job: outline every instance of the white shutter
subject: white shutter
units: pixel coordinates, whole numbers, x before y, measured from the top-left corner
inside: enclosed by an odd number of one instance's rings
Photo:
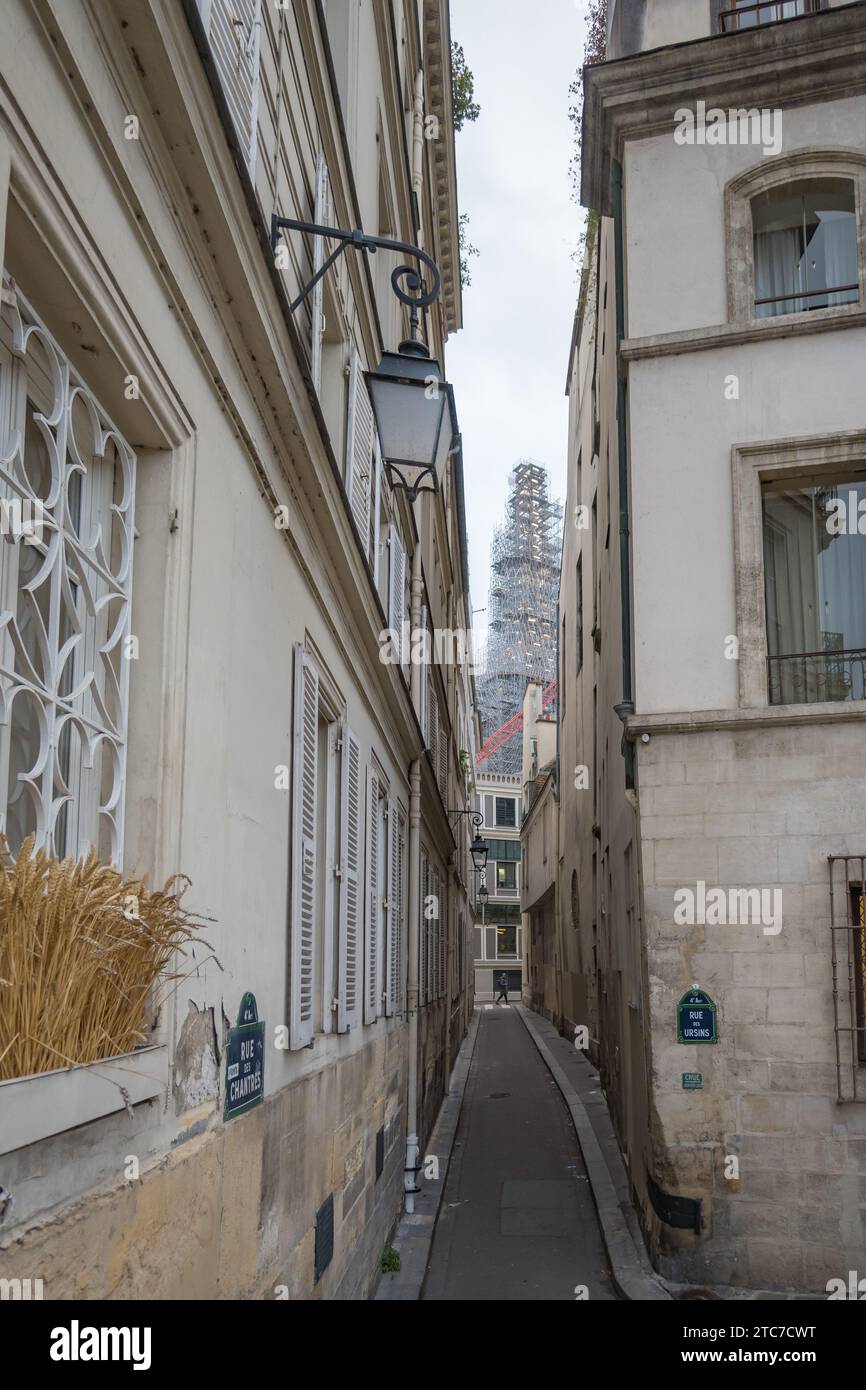
[[[364,912],[362,862],[363,803],[362,798],[360,745],[350,730],[344,726],[342,757],[340,912],[338,958],[338,1032],[346,1032],[358,1025]]]
[[[318,676],[302,644],[295,645],[294,675],[291,932],[289,997],[290,1003],[290,1045],[292,1049],[306,1046],[313,1036],[314,973],[317,861],[316,825],[318,726]]]
[[[380,555],[381,486],[382,468],[382,456],[378,433],[374,431],[373,464],[373,483],[372,487],[374,532],[373,539],[373,567],[374,583],[378,589],[379,583]]]
[[[391,1016],[397,1011],[399,995],[400,947],[400,907],[401,859],[399,840],[398,809],[395,801],[390,801],[388,810],[389,856],[388,862],[389,872],[385,975],[385,1016]]]
[[[396,648],[399,653],[399,665],[403,665],[405,658],[403,626],[404,622],[405,573],[405,553],[397,526],[392,523],[389,528],[388,543],[389,565],[388,612],[389,627],[396,638]]]
[[[255,168],[261,19],[261,0],[211,0],[205,4],[198,0],[212,55],[245,162],[251,175]]]
[[[350,368],[347,445],[346,488],[349,499],[351,511],[365,551],[369,555],[369,535],[371,492],[371,474],[373,458],[373,417],[371,404],[358,353],[353,349]]]
[[[324,314],[324,279],[320,279],[314,287],[312,294],[311,325],[311,373],[316,392],[320,394],[321,384],[322,346],[325,327]],[[330,197],[328,167],[321,153],[317,165],[313,222],[319,225],[330,225]],[[313,272],[318,274],[324,262],[326,253],[326,239],[319,236],[313,236]]]
[[[439,710],[440,715],[437,740],[436,776],[442,798],[447,802],[448,741],[445,721],[442,717],[441,706]]]
[[[375,772],[368,769],[367,786],[367,874],[366,897],[366,939],[364,995],[364,1023],[374,1023],[379,1015],[379,1002],[377,984],[379,949],[380,863],[383,847],[380,843],[379,826],[379,781]]]
[[[427,969],[429,922],[427,918],[427,899],[430,892],[430,873],[429,864],[426,854],[422,854],[421,917],[419,935],[419,1005],[426,1003],[428,998],[427,981]]]

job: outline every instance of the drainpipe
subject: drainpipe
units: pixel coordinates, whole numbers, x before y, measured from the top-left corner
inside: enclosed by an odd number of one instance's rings
[[[418,1019],[420,934],[420,846],[421,762],[417,758],[410,765],[409,836],[409,887],[407,1009],[409,1033],[406,1134],[406,1152],[404,1168],[405,1211],[408,1216],[414,1213],[414,1196],[418,1190],[416,1180],[419,1163],[419,1143],[417,1129],[418,1091]],[[420,622],[422,590],[421,548],[418,540],[413,551],[410,614],[410,653],[412,635],[417,632]],[[426,674],[422,662],[410,661],[410,680],[412,703],[416,713],[420,715],[422,678]]]
[[[632,681],[631,646],[632,621],[630,585],[630,526],[628,488],[628,454],[626,421],[627,387],[621,356],[621,344],[624,337],[624,273],[622,183],[622,166],[615,159],[612,164],[612,203],[615,245],[617,396],[618,456],[618,476],[620,519],[619,530],[622,636],[622,701],[613,708],[623,723],[635,710]],[[626,789],[633,789],[635,785],[634,746],[623,733],[622,748],[625,760]]]
[[[418,1023],[420,896],[420,829],[421,767],[420,759],[411,764],[410,777],[409,837],[409,910],[407,1008],[409,1029],[408,1083],[407,1090],[407,1127],[404,1183],[406,1215],[414,1214],[414,1197],[419,1190],[416,1179],[419,1166],[418,1111]]]

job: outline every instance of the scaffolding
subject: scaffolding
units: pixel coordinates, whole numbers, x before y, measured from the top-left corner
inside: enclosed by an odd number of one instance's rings
[[[530,460],[521,460],[510,474],[505,522],[494,531],[491,548],[487,643],[482,672],[477,685],[483,740],[488,741],[512,724],[521,711],[527,680],[548,684],[556,680],[556,618],[559,587],[563,516],[562,503],[550,499],[549,471]],[[485,773],[520,773],[522,751],[516,722],[510,737],[496,740],[498,746],[485,757]]]

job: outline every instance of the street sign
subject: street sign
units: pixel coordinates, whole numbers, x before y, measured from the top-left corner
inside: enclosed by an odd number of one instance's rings
[[[702,991],[696,989],[688,992],[679,1002],[677,1008],[678,1043],[708,1043],[713,1044],[718,1041],[717,1030],[716,1007],[712,1000]]]
[[[682,1088],[686,1090],[699,1090],[703,1088],[703,1079],[701,1073],[693,1072],[682,1073]]]
[[[224,1121],[251,1110],[262,1101],[264,1089],[264,1052],[265,1022],[258,1020],[255,996],[249,992],[244,994],[240,1005],[236,1027],[230,1029],[226,1051],[226,1071]]]

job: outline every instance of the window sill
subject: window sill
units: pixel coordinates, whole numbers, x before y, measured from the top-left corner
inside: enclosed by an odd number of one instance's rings
[[[866,700],[812,704],[776,705],[733,709],[667,713],[630,716],[626,722],[626,736],[633,741],[644,734],[663,733],[673,734],[719,730],[741,730],[778,725],[788,726],[826,723],[866,721]]]
[[[866,327],[866,309],[860,303],[699,328],[624,340],[621,345],[621,358],[626,362],[676,355],[823,332]]]
[[[163,1094],[167,1088],[168,1066],[168,1046],[164,1044],[144,1047],[132,1053],[88,1064],[0,1082],[0,1110],[4,1118],[0,1135],[0,1154],[5,1154],[124,1109],[127,1103],[121,1091],[122,1086],[133,1105]]]

